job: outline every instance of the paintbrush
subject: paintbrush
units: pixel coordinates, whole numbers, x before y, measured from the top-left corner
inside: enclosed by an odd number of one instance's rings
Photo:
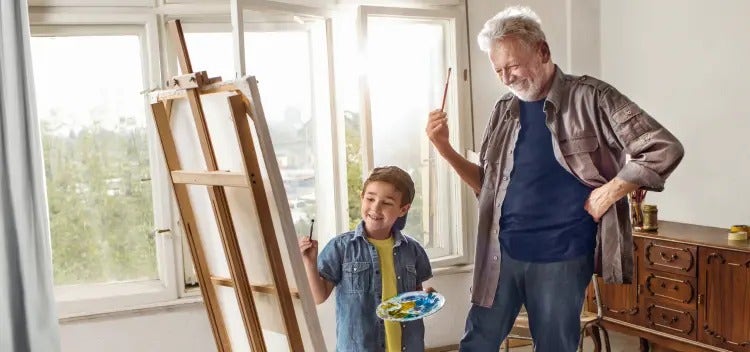
[[[311,219],[311,224],[309,232],[309,239],[312,240],[313,232],[314,223],[314,219]]]
[[[443,97],[442,96],[441,112],[444,111],[445,104],[446,100],[449,83],[450,78],[451,74],[452,68],[449,67],[445,83]]]

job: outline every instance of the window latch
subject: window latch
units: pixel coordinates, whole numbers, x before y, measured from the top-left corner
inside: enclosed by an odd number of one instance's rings
[[[164,236],[170,238],[172,237],[171,229],[155,229],[151,231],[150,231],[148,235],[149,238],[153,238],[155,239],[157,235],[160,236]]]

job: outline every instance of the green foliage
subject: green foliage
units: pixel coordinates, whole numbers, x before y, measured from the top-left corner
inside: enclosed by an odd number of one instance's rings
[[[359,126],[359,114],[347,111],[344,113],[345,119],[345,132],[347,175],[348,206],[349,222],[349,228],[353,229],[358,225],[361,220],[360,207],[360,200],[363,182],[362,169],[361,138]]]
[[[56,285],[123,281],[157,278],[157,270],[154,240],[148,234],[153,228],[153,211],[149,170],[148,145],[145,128],[135,126],[134,118],[122,118],[117,128],[113,130],[103,129],[97,124],[63,136],[48,123],[42,122],[42,134],[52,241],[54,280]]]
[[[149,177],[149,160],[146,128],[135,126],[133,118],[123,118],[115,130],[107,130],[96,124],[82,130],[63,135],[48,123],[42,122],[43,143],[52,239],[54,278],[57,285],[125,281],[157,278],[157,266],[154,239],[148,234],[154,229],[151,183],[143,179]],[[360,196],[363,184],[361,139],[358,114],[346,111],[345,131],[349,225],[352,230],[360,221]],[[421,170],[409,170],[418,190],[411,208],[405,232],[423,242],[424,230],[422,223]],[[309,232],[309,220],[298,220],[295,224],[296,233],[305,234]],[[304,211],[311,214],[312,208]]]

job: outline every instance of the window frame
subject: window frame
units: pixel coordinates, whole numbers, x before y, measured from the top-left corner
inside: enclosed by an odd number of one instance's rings
[[[318,208],[329,209],[330,219],[316,218],[315,233],[322,246],[337,234],[348,230],[348,205],[344,117],[340,93],[335,89],[342,76],[336,74],[339,63],[334,48],[336,32],[358,30],[358,22],[347,18],[363,9],[370,13],[396,16],[449,17],[456,22],[453,45],[456,55],[455,74],[449,97],[463,118],[452,129],[453,144],[459,152],[468,156],[473,148],[473,138],[468,71],[469,67],[464,6],[457,0],[423,0],[418,4],[394,1],[387,6],[359,6],[376,1],[349,0],[305,6],[266,0],[214,2],[202,3],[186,0],[141,0],[131,3],[120,0],[33,0],[28,13],[32,36],[52,36],[137,35],[140,41],[144,88],[151,90],[162,89],[165,79],[178,74],[176,59],[170,50],[166,21],[179,17],[185,26],[223,26],[231,31],[232,10],[227,4],[241,7],[245,32],[260,29],[277,29],[295,24],[262,24],[257,21],[297,15],[303,20],[314,19],[318,21],[314,29],[325,38],[324,52],[318,56],[315,68],[326,68],[327,81],[321,83],[327,90],[327,113],[316,125],[316,155],[327,155],[324,165],[316,163],[316,192]],[[159,279],[133,283],[97,284],[55,287],[58,315],[64,318],[127,310],[199,296],[199,290],[186,289],[184,267],[190,259],[189,251],[183,254],[184,238],[172,189],[147,100],[144,95],[144,108],[147,118],[154,221],[155,228],[172,230],[155,237]],[[452,230],[450,255],[432,259],[433,267],[444,267],[469,263],[473,250],[476,198],[451,170],[453,198],[460,202],[450,208],[460,222]],[[390,7],[395,6],[416,6],[412,8]]]
[[[62,318],[95,312],[103,312],[171,300],[178,299],[175,264],[177,258],[170,231],[154,235],[158,279],[112,283],[97,283],[70,285],[56,285],[54,289],[58,315]],[[119,23],[101,24],[107,19],[97,18],[90,21],[72,20],[73,18],[52,16],[44,21],[34,21],[31,25],[32,37],[50,36],[54,37],[124,35],[133,35],[138,37],[141,50],[140,54],[143,86],[148,89],[161,81],[158,69],[158,57],[153,57],[155,28],[155,23],[146,17],[133,18],[129,21]],[[172,213],[163,206],[170,198],[170,192],[165,164],[156,133],[150,113],[147,109],[147,97],[143,96],[144,115],[146,119],[152,193],[154,229],[172,229],[171,223]]]
[[[323,47],[312,45],[309,51],[311,62],[310,72],[313,85],[325,88],[311,89],[311,108],[314,112],[316,161],[315,178],[316,214],[326,214],[325,209],[335,209],[330,217],[315,217],[315,232],[324,244],[328,235],[341,232],[340,224],[346,213],[345,202],[338,199],[341,197],[339,167],[339,154],[336,135],[335,86],[334,88],[330,36],[330,19],[316,13],[288,13],[286,7],[267,13],[272,16],[277,15],[287,17],[299,15],[306,19],[313,19],[312,23],[282,22],[267,23],[263,22],[253,22],[253,17],[245,17],[243,38],[247,33],[271,31],[275,32],[294,31],[306,31],[312,43],[314,35],[326,40]],[[226,16],[211,16],[213,17],[188,18],[182,20],[183,31],[187,34],[196,32],[211,33],[232,33],[232,25]],[[182,296],[192,296],[201,294],[197,288],[187,288],[187,281],[193,281],[192,275],[188,275],[193,262],[184,239],[180,246],[182,251],[180,270],[183,274]],[[178,75],[177,59],[173,52],[166,52],[166,61],[171,64],[168,69],[171,75]],[[258,9],[263,12],[273,8],[271,4]],[[246,7],[243,12],[257,10],[253,7]],[[212,72],[207,72],[209,76],[213,76]],[[183,232],[180,226],[177,231]],[[183,239],[183,233],[178,238]],[[244,41],[240,47],[244,48]],[[326,70],[325,74],[319,73]],[[226,80],[231,78],[221,77]],[[235,63],[235,69],[239,66]]]
[[[358,53],[361,60],[366,63],[368,19],[380,17],[416,21],[414,22],[440,20],[449,22],[444,28],[446,52],[445,60],[447,67],[454,68],[446,99],[446,105],[453,108],[447,113],[467,117],[449,119],[450,141],[456,150],[466,157],[473,148],[473,129],[471,115],[469,81],[468,75],[469,65],[465,10],[460,6],[448,6],[437,8],[415,8],[372,6],[358,6],[356,20]],[[474,229],[471,219],[477,212],[470,210],[476,197],[441,157],[434,153],[436,172],[447,175],[450,191],[449,203],[437,204],[436,213],[450,213],[454,222],[449,225],[447,237],[437,240],[446,248],[427,249],[433,267],[440,268],[458,265],[468,264],[473,254],[472,244],[474,236],[470,236]],[[372,114],[370,98],[370,90],[366,70],[362,71],[359,78],[360,95],[361,135],[363,150],[363,175],[367,175],[373,169]],[[444,224],[432,228],[439,232]],[[426,140],[426,135],[421,137]]]

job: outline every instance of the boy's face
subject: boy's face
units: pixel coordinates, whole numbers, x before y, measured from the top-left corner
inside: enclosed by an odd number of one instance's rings
[[[401,205],[402,199],[402,194],[390,183],[379,181],[373,181],[368,184],[361,200],[361,216],[365,222],[366,228],[370,233],[390,233],[392,226],[398,218],[406,214],[411,204]]]

